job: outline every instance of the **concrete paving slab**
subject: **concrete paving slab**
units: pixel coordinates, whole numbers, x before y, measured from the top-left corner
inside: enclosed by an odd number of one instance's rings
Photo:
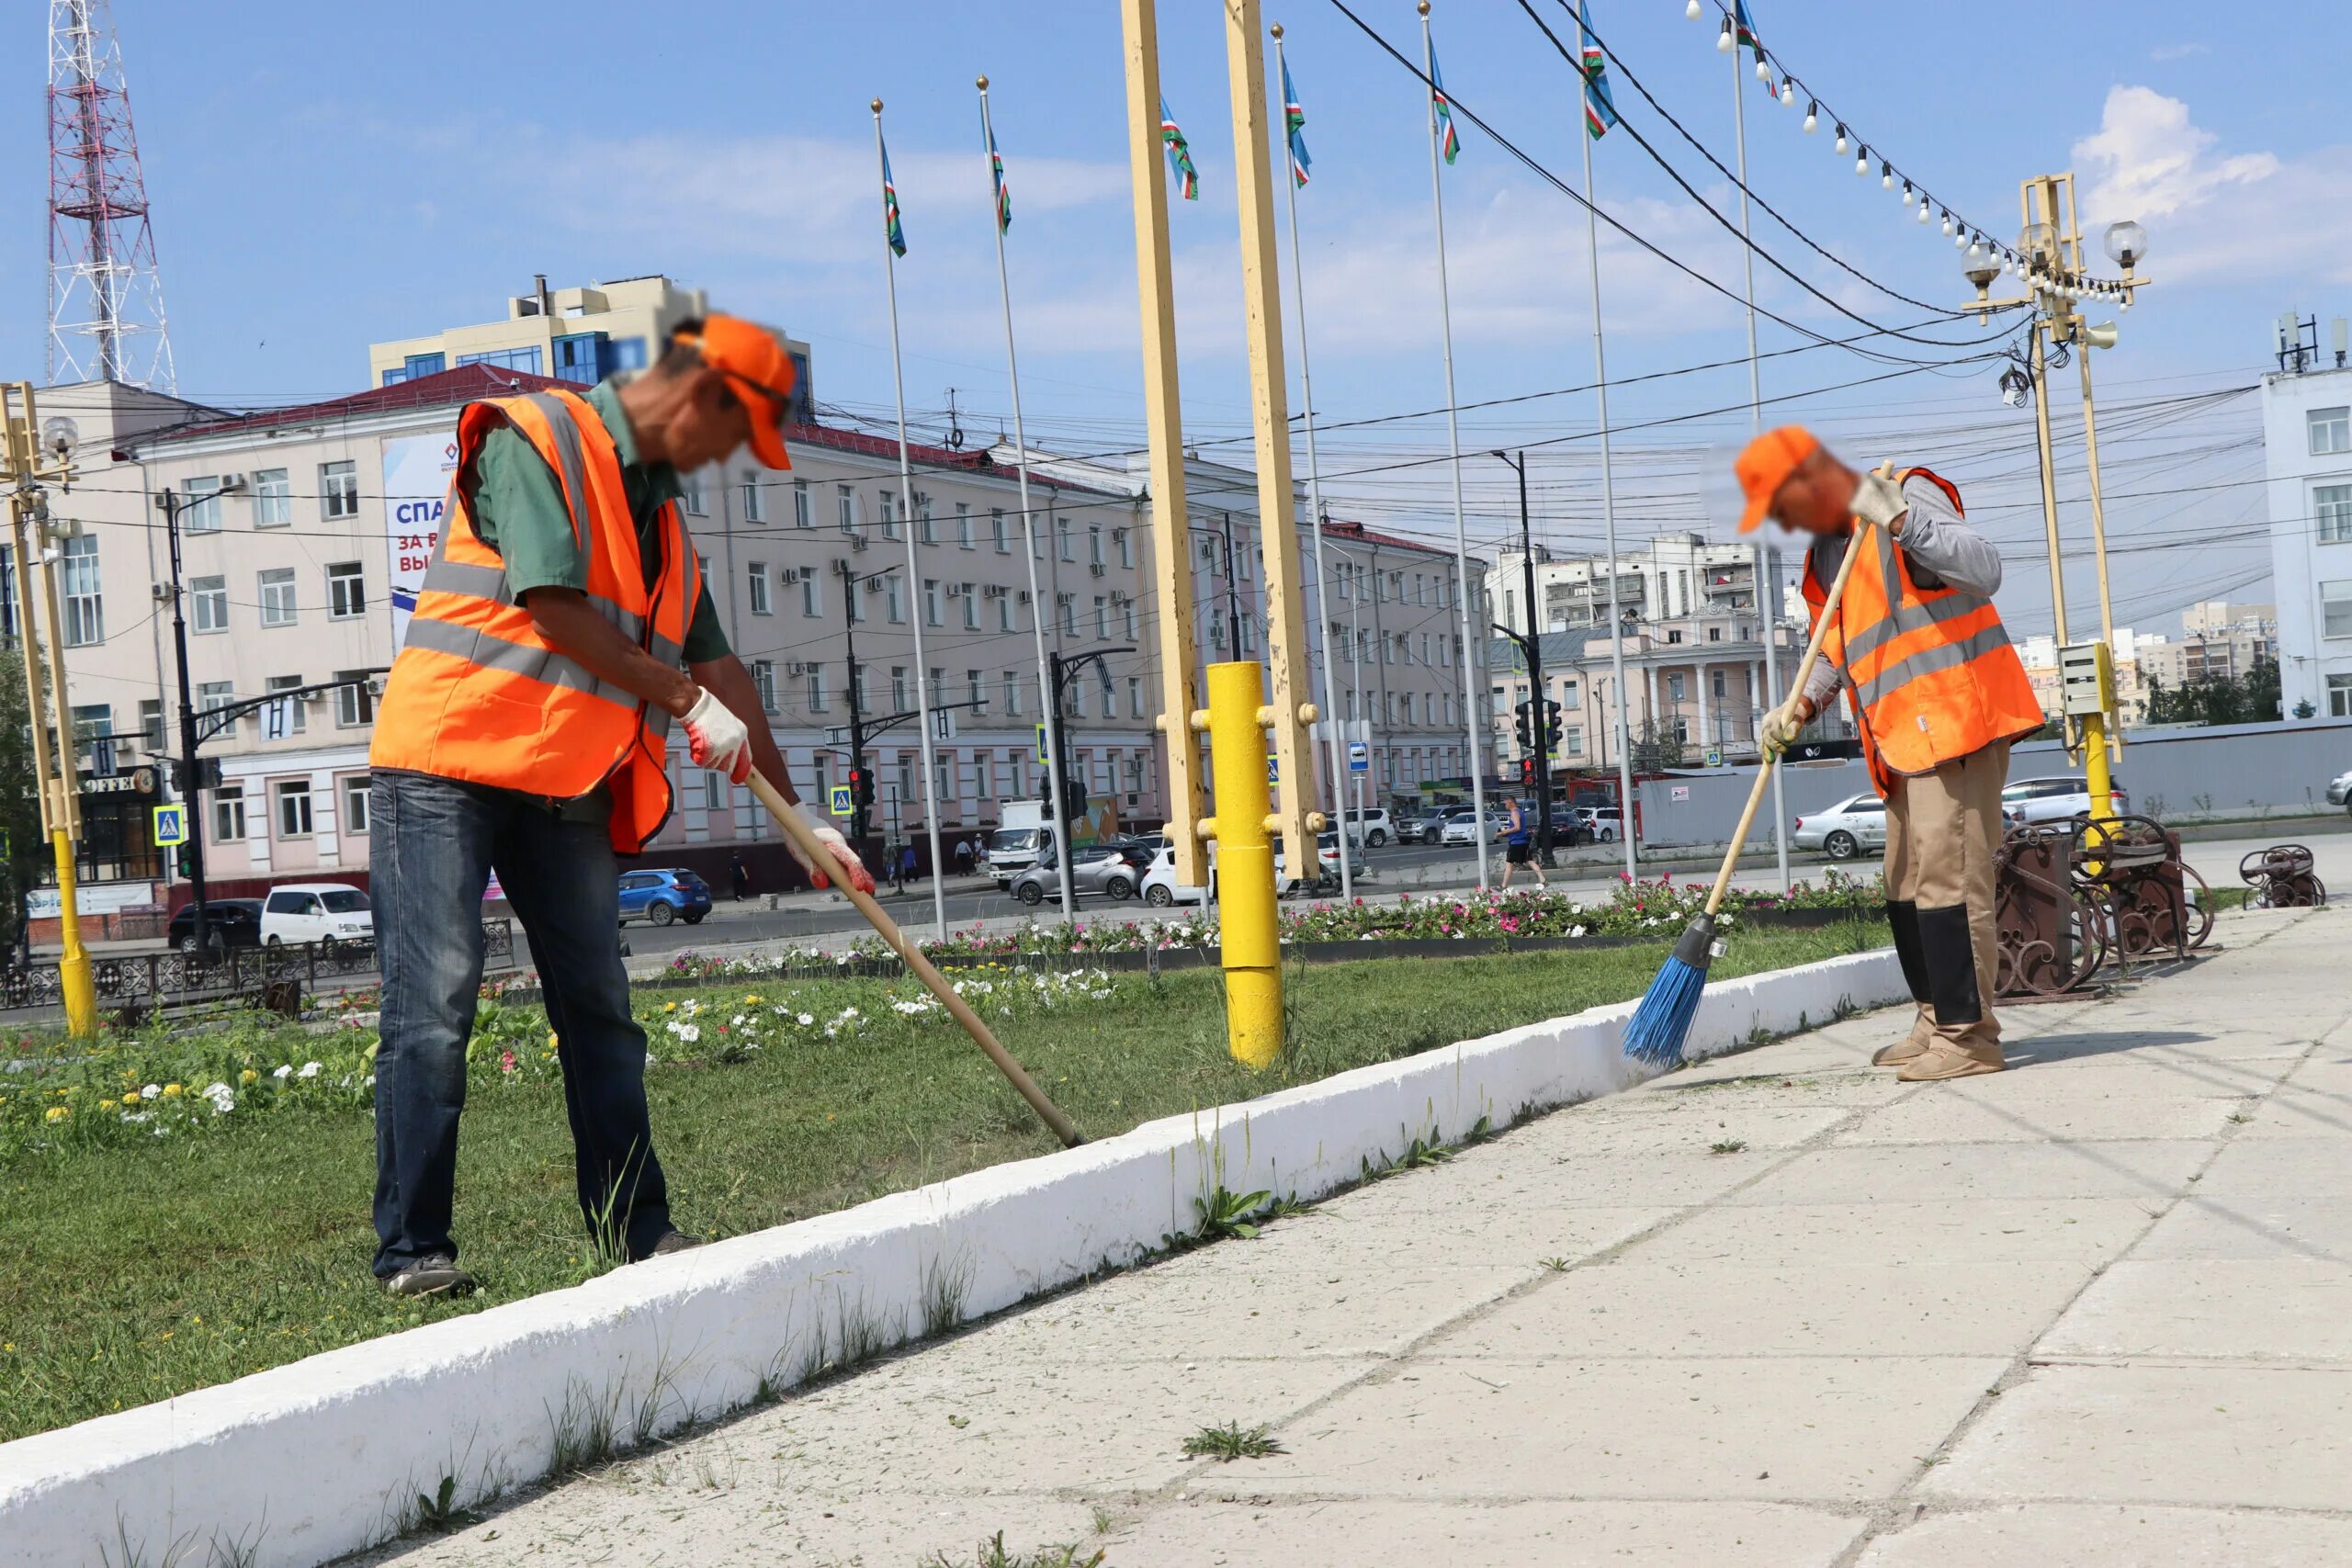
[[[1668,1359],[1495,1364],[1477,1359],[1423,1355],[1391,1376],[1349,1392],[1285,1430],[1290,1452],[1253,1464],[1248,1486],[1264,1495],[1340,1495],[1419,1499],[1584,1496],[1860,1502],[1888,1496],[1905,1483],[2007,1366],[1993,1359]],[[1728,1335],[1737,1320],[1727,1305],[1720,1326]]]
[[[1830,1070],[1802,1070],[1780,1067],[1775,1056],[1742,1054],[1743,1071],[1703,1077],[1679,1072],[1653,1081],[1636,1091],[1603,1103],[1621,1114],[1679,1108],[1691,1101],[1714,1100],[1782,1106],[1816,1105],[1868,1105],[1883,1103],[1910,1090],[1889,1071],[1857,1067]]]
[[[2036,1346],[2037,1355],[2199,1358],[2255,1362],[2352,1362],[2352,1264],[2308,1258],[2273,1257],[2262,1258],[2128,1259],[2112,1266]]]
[[[2222,1197],[2201,1192],[2167,1212],[2132,1252],[2138,1259],[2245,1259],[2304,1258],[2352,1266],[2352,1198],[2251,1194]]]
[[[1454,1568],[1537,1564],[1558,1568],[1827,1568],[1861,1534],[1863,1519],[1825,1509],[1778,1504],[1681,1501],[1667,1506],[1652,1502],[1366,1503],[1359,1499],[1207,1501],[1197,1495],[1107,1537],[1108,1563],[1126,1568],[1360,1568],[1370,1562],[1448,1564]],[[1248,1467],[1237,1464],[1231,1472],[1204,1476],[1204,1487],[1225,1483],[1248,1491]]]
[[[1550,1156],[1536,1152],[1506,1161],[1462,1159],[1432,1170],[1410,1173],[1381,1182],[1354,1200],[1375,1213],[1444,1214],[1464,1203],[1506,1205],[1530,1211],[1551,1207],[1682,1207],[1712,1201],[1756,1174],[1756,1162],[1728,1159],[1707,1153],[1582,1153]]]
[[[2225,1099],[2180,1100],[2132,1097],[2072,1095],[2036,1105],[2027,1095],[2013,1093],[1999,1097],[1945,1094],[1917,1096],[1866,1112],[1859,1123],[1838,1133],[1832,1140],[1838,1145],[2001,1143],[2071,1143],[2089,1141],[2204,1139],[2219,1136],[2242,1101]]]
[[[1638,1256],[1645,1262],[1723,1260],[1759,1267],[1800,1265],[1826,1269],[1875,1267],[1891,1269],[1981,1262],[2037,1261],[2098,1266],[2120,1255],[2147,1230],[2158,1207],[2154,1201],[2122,1199],[2030,1200],[1984,1199],[1962,1203],[1902,1201],[1891,1197],[1862,1202],[1709,1208],[1691,1214],[1642,1245]]]
[[[1874,1194],[1916,1200],[2041,1199],[2114,1197],[2168,1198],[2211,1155],[2209,1144],[2177,1140],[2075,1145],[1984,1145],[1827,1148],[1794,1156],[1756,1183],[1726,1197],[1725,1201],[1738,1206],[1849,1201]]]
[[[1987,1568],[1991,1565],[2064,1564],[2068,1568],[2310,1568],[2317,1564],[2352,1562],[2352,1517],[2156,1506],[2034,1504],[1930,1515],[1895,1533],[1874,1539],[1858,1560],[1858,1568]]]
[[[1375,1207],[1352,1198],[1271,1224],[1252,1246],[1252,1262],[1283,1269],[1309,1280],[1325,1275],[1360,1276],[1367,1259],[1379,1259],[1387,1270],[1425,1272],[1465,1267],[1532,1269],[1548,1258],[1583,1258],[1638,1235],[1681,1211],[1659,1207],[1557,1207],[1460,1206],[1434,1224],[1428,1210]]]
[[[2345,1479],[2352,1471],[2352,1369],[2058,1365],[2041,1368],[1998,1399],[1917,1490],[1923,1497],[2010,1501],[2052,1499],[2343,1511],[2350,1499]]]
[[[2217,1156],[2198,1184],[2199,1196],[2211,1198],[2266,1196],[2332,1197],[2344,1194],[2352,1173],[2352,1144],[2341,1138],[2282,1138],[2234,1140]]]
[[[1701,1095],[1664,1107],[1619,1111],[1600,1101],[1587,1116],[1546,1119],[1523,1132],[1529,1148],[1552,1156],[1645,1153],[1709,1154],[1718,1144],[1736,1143],[1758,1150],[1794,1147],[1829,1133],[1854,1113],[1855,1108],[1841,1106],[1788,1106]]]
[[[1645,1256],[1570,1269],[1438,1337],[1427,1348],[1430,1355],[1483,1357],[1503,1361],[1555,1358],[1565,1346],[1592,1356],[1661,1356],[1704,1352],[1752,1355],[1868,1356],[2008,1354],[2051,1324],[2093,1277],[2088,1266],[2064,1262],[1984,1262],[1890,1269],[1883,1265],[1839,1268],[1804,1264],[1756,1267],[1709,1260],[1652,1263]]]
[[[2249,1107],[2249,1122],[2238,1135],[2242,1138],[2339,1138],[2352,1141],[2352,1092],[2308,1087],[2298,1073],[2257,1105]]]

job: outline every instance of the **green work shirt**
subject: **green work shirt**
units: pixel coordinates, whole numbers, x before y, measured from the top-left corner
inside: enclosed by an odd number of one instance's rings
[[[509,584],[518,598],[536,587],[553,586],[586,591],[589,565],[578,543],[556,474],[528,439],[509,426],[487,434],[475,460],[468,511],[476,535],[503,556]],[[663,559],[656,525],[662,507],[684,493],[673,465],[643,461],[616,388],[605,382],[587,391],[585,399],[602,419],[616,446],[629,511],[637,527],[646,584],[650,591]],[[690,664],[715,660],[730,651],[705,582],[698,596],[684,642],[684,659]]]

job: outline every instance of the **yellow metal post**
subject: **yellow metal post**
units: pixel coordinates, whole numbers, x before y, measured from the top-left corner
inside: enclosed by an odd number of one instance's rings
[[[1197,733],[1188,720],[1196,711],[1196,659],[1184,463],[1182,443],[1167,197],[1162,155],[1154,0],[1122,0],[1122,15],[1139,300],[1148,468],[1149,544],[1158,605],[1159,708],[1169,807],[1166,829],[1173,849],[1173,874],[1179,885],[1204,886],[1210,880],[1200,826],[1203,814]]]
[[[1217,892],[1222,907],[1221,959],[1226,976],[1229,1049],[1234,1058],[1255,1070],[1272,1064],[1282,1047],[1283,1015],[1274,853],[1269,833],[1271,801],[1265,769],[1266,713],[1261,707],[1263,669],[1255,660],[1211,664],[1207,669],[1208,718],[1216,816],[1202,826],[1216,840]],[[1316,842],[1311,837],[1289,846],[1290,855],[1316,855]]]

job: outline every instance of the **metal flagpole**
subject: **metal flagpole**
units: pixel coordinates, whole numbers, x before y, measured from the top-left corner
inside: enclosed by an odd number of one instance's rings
[[[1738,49],[1732,52],[1736,157],[1745,283],[1746,319],[1750,389],[1751,436],[1760,434],[1760,374],[1755,299],[1754,252],[1749,241],[1749,197],[1745,144],[1743,73]],[[1781,564],[1778,547],[1768,540],[1759,547],[1758,569],[1765,580],[1758,594],[1758,607],[1764,618],[1763,632],[1766,702],[1776,711],[1782,702],[1777,641],[1781,619]],[[1780,886],[1785,893],[1792,886],[1783,777],[1780,767],[1771,766],[1772,829]],[[1759,751],[1758,766],[1770,766]]]
[[[948,935],[939,830],[939,807],[930,705],[929,671],[925,662],[922,606],[918,603],[912,622],[922,788],[936,931],[943,943]],[[919,599],[922,585],[917,557],[895,283],[896,252],[886,232],[885,247],[894,382],[896,389],[901,525],[904,532],[910,599]],[[881,122],[883,102],[877,97],[872,101],[877,152],[877,169],[887,186],[889,183]]]
[[[1613,683],[1617,698],[1616,724],[1621,792],[1619,832],[1628,876],[1636,872],[1635,832],[1636,817],[1632,773],[1626,682],[1623,659],[1623,627],[1620,610],[1618,558],[1613,510],[1613,477],[1598,252],[1598,222],[1594,202],[1590,135],[1577,137],[1582,153],[1590,283],[1605,545],[1610,588],[1610,626]],[[1582,30],[1579,0],[1570,0],[1570,11]]]
[[[1322,691],[1333,824],[1340,830],[1340,871],[1342,898],[1352,901],[1352,877],[1346,824],[1344,752],[1328,610],[1329,581],[1325,571],[1323,547],[1324,511],[1320,491],[1304,296],[1303,256],[1299,243],[1295,197],[1297,180],[1295,175],[1283,180],[1293,256],[1295,309],[1297,319],[1316,592],[1317,638],[1323,649]],[[1278,80],[1288,84],[1281,25],[1270,28],[1274,40]],[[1359,808],[1357,829],[1364,832],[1363,818]],[[1285,101],[1285,148],[1289,141]]]
[[[1057,707],[1060,698],[1051,676],[1044,627],[1046,606],[1040,594],[1036,568],[1037,535],[1029,486],[1029,459],[1020,396],[1002,222],[999,219],[994,146],[986,75],[976,79],[991,190],[990,220],[994,232],[1003,319],[1016,458],[1015,470],[1022,517],[1040,701],[1048,773],[1048,801],[1053,818],[1059,900],[1065,922],[1075,923],[1068,807]]]
[[[1477,884],[1482,892],[1488,888],[1488,848],[1478,728],[1486,718],[1486,705],[1479,701],[1474,672],[1480,643],[1472,622],[1474,601],[1469,579],[1465,518],[1461,479],[1461,457],[1452,344],[1442,209],[1441,137],[1434,86],[1428,108],[1449,437],[1456,549],[1458,609],[1463,645],[1460,660],[1464,726],[1477,856]],[[1418,0],[1424,48],[1424,73],[1433,85],[1436,77],[1429,17],[1430,0]]]

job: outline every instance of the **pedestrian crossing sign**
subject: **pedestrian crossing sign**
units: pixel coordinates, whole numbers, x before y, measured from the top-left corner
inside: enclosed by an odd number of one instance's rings
[[[187,841],[187,806],[183,803],[155,806],[152,809],[153,843],[159,847],[175,847]]]
[[[853,786],[846,784],[835,784],[829,787],[829,808],[831,815],[842,818],[852,817],[854,813],[854,793]]]

